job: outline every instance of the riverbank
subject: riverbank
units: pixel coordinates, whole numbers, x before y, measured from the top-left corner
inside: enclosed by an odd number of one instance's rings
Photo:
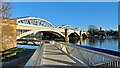
[[[86,38],[108,38],[110,39],[117,38],[118,40],[119,36],[89,36]]]
[[[12,48],[8,50],[4,51],[2,51],[2,58],[1,56],[2,60],[2,68],[12,67],[13,68],[13,67],[18,68],[22,68],[30,58],[33,54],[35,51],[35,49],[29,49],[14,47],[16,48]]]

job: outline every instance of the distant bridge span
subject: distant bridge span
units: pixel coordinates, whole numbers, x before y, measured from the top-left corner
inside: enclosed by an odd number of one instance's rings
[[[54,32],[60,34],[62,36],[67,38],[71,33],[75,33],[79,35],[77,36],[80,36],[82,34],[82,30],[78,29],[79,28],[74,28],[68,25],[56,26],[53,25],[53,24],[46,20],[41,18],[35,17],[21,17],[23,18],[18,18],[17,21],[17,39],[19,39],[30,34],[35,33],[42,31]],[[65,29],[67,29],[67,31],[65,34]],[[81,31],[81,34],[80,33]]]

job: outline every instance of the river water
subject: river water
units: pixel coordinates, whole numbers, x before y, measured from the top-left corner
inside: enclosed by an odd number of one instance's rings
[[[120,52],[120,39],[116,38],[88,38],[84,39],[74,38],[73,37],[71,38],[70,39],[69,43],[80,44],[78,45],[84,46],[88,46],[98,48],[105,49],[109,50],[116,51]],[[36,38],[37,40],[41,40],[42,39]]]
[[[120,52],[120,40],[118,40],[117,38],[111,39],[111,38],[104,38],[104,39],[99,39],[99,38],[87,38],[87,39],[81,39],[81,40],[72,40],[72,42],[69,43],[76,43],[76,44],[79,44],[83,46],[90,46],[90,47],[101,48],[101,49],[107,49],[107,50],[118,51]],[[74,41],[74,42],[73,42]]]

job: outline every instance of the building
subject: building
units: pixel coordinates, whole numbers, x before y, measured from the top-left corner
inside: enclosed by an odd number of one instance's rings
[[[16,47],[16,19],[14,19],[4,18],[0,17],[0,51],[3,51],[11,48]]]

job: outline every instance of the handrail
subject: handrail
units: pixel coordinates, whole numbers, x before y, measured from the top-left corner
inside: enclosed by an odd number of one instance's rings
[[[102,52],[102,53],[105,53],[120,57],[120,52],[119,51],[112,51],[112,50],[108,50],[108,49],[101,49],[101,48],[90,47],[90,46],[80,46],[81,45],[75,44],[76,46],[79,46],[83,48],[90,49],[90,50],[94,50],[94,51]],[[74,44],[73,44],[74,45]]]
[[[27,68],[27,66],[30,66],[34,68],[36,66],[42,66],[42,57],[44,56],[42,56],[44,48],[44,44],[43,41],[39,47],[28,61],[25,65],[24,68]]]
[[[82,47],[74,46],[69,43],[60,42],[60,43],[68,45],[74,47],[81,48],[86,50],[90,52],[93,52],[97,54],[100,54],[108,56],[109,55],[111,57],[115,58],[119,58],[120,60],[120,57],[108,54],[99,52],[97,51],[92,50],[88,49]]]
[[[106,66],[111,67],[109,66],[113,67],[114,66],[115,67],[120,66],[120,57],[111,55],[104,53],[99,52],[92,50],[80,47],[71,45],[72,44],[60,42],[55,42],[55,46],[60,49],[62,50],[73,57],[81,61],[88,66]]]

